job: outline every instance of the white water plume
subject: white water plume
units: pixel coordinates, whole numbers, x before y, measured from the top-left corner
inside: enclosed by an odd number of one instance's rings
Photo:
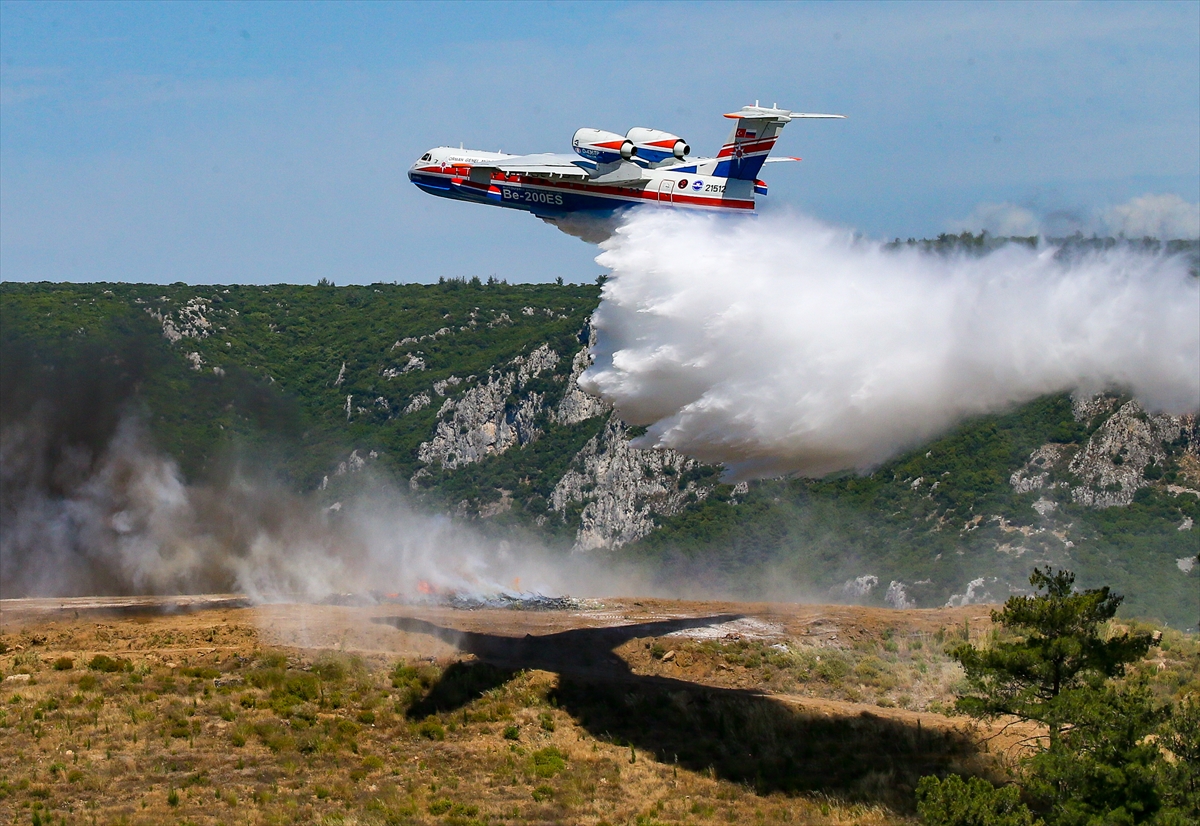
[[[594,364],[580,385],[614,403],[626,421],[649,427],[636,445],[670,447],[708,462],[725,463],[731,480],[789,473],[818,476],[846,469],[864,470],[945,431],[968,416],[997,412],[1051,392],[1116,388],[1132,392],[1150,410],[1184,414],[1200,407],[1200,289],[1183,256],[1154,255],[1121,245],[1101,252],[1056,256],[1057,249],[1008,245],[983,256],[942,255],[911,248],[890,249],[812,219],[779,215],[750,220],[660,211],[634,214],[603,247],[596,261],[611,271],[594,322],[598,335]]]

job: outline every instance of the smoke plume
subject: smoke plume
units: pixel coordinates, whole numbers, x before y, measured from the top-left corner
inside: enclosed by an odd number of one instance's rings
[[[707,462],[725,462],[732,480],[789,473],[818,476],[845,469],[864,470],[943,432],[968,416],[996,412],[1051,392],[1120,388],[1133,393],[1151,410],[1181,413],[1200,408],[1200,289],[1184,258],[1148,254],[1123,247],[1072,256],[1012,244],[980,257],[888,248],[811,219],[779,215],[747,220],[658,211],[633,215],[603,247],[597,262],[611,271],[594,322],[599,335],[594,364],[580,384],[614,403],[625,420],[648,428],[637,445],[671,447]]]
[[[24,596],[238,592],[260,601],[284,598],[319,599],[335,594],[387,594],[420,599],[422,591],[484,593],[528,589],[553,592],[565,585],[538,551],[486,538],[444,516],[423,513],[410,507],[398,492],[379,480],[363,477],[359,492],[331,505],[263,479],[251,479],[235,471],[216,481],[188,485],[173,460],[153,450],[138,415],[122,416],[111,438],[95,455],[78,442],[55,451],[52,440],[60,436],[36,418],[5,426],[3,437],[4,498],[0,558],[5,597]]]

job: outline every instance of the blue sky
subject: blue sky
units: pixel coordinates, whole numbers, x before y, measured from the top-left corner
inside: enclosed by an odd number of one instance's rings
[[[638,124],[679,133],[700,153],[711,154],[728,130],[720,114],[757,99],[801,110],[846,113],[847,121],[810,121],[789,125],[778,148],[805,161],[768,168],[768,209],[791,208],[880,237],[927,236],[973,223],[1048,231],[1110,229],[1152,195],[1157,209],[1187,217],[1200,199],[1200,3],[438,3],[1,3],[0,8],[0,276],[6,280],[104,280],[212,283],[427,281],[443,276],[495,276],[513,281],[596,278],[595,249],[522,213],[434,199],[417,191],[404,177],[410,163],[428,147],[442,143],[513,152],[567,151],[572,131],[583,125],[620,131]]]

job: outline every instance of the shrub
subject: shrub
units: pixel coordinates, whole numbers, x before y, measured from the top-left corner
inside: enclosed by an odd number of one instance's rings
[[[319,696],[319,686],[317,678],[311,674],[299,673],[287,673],[282,689],[291,695],[305,701],[315,701]]]
[[[112,673],[120,671],[132,671],[132,664],[127,660],[113,658],[105,654],[97,654],[89,661],[88,666],[90,669],[107,673]]]
[[[185,667],[181,669],[181,674],[186,677],[204,679],[213,679],[220,676],[220,672],[211,667],[199,666],[193,666],[191,667]]]
[[[77,684],[80,691],[87,691],[95,689],[98,684],[98,681],[95,675],[89,674],[84,674],[79,677]]]
[[[504,739],[513,740],[519,740],[519,727],[515,725],[508,725],[503,731],[503,735]]]
[[[263,689],[280,686],[284,680],[286,672],[279,668],[264,667],[266,668],[258,668],[249,672],[246,676],[246,681],[251,685],[257,688]]]
[[[543,802],[552,798],[554,791],[551,786],[543,784],[535,788],[532,792],[532,798],[538,802]]]
[[[433,815],[440,815],[448,813],[451,809],[453,805],[449,799],[444,797],[432,801],[428,806],[429,813]]]
[[[179,804],[179,796],[176,789],[173,788],[169,790],[167,797],[167,803],[172,807],[177,807]]]
[[[550,778],[566,769],[566,758],[559,750],[553,747],[548,747],[536,751],[531,755],[535,774],[539,777]]]
[[[445,739],[445,729],[437,719],[431,716],[418,725],[417,730],[419,735],[427,739],[440,741]]]
[[[840,683],[849,672],[849,668],[846,662],[838,657],[828,656],[823,658],[816,666],[815,671],[817,675],[821,680],[835,685]]]
[[[286,653],[276,651],[274,652],[265,652],[260,657],[260,661],[266,668],[277,669],[281,669],[285,667],[287,663]]]
[[[61,671],[72,670],[74,666],[73,660],[69,657],[63,656],[55,660],[53,664],[54,670]]]
[[[315,729],[309,729],[297,734],[296,741],[297,750],[304,754],[310,754],[315,753],[320,750],[322,739],[320,732]]]
[[[346,666],[339,660],[330,658],[320,660],[313,665],[313,672],[323,681],[333,683],[337,683],[342,681],[346,678],[347,671]]]
[[[926,826],[1037,826],[1042,823],[1020,800],[1019,790],[1013,786],[996,788],[986,781],[979,778],[965,779],[952,774],[943,780],[930,776],[923,777],[917,786],[918,812]]]

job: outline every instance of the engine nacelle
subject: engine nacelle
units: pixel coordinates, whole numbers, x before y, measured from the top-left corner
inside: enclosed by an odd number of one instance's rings
[[[676,135],[662,131],[641,127],[634,127],[627,133],[626,138],[634,144],[639,158],[652,164],[656,164],[672,159],[681,160],[690,153],[690,146]]]
[[[583,157],[601,164],[612,163],[633,158],[638,152],[632,141],[616,133],[590,128],[579,128],[573,136],[572,144],[575,151]]]

